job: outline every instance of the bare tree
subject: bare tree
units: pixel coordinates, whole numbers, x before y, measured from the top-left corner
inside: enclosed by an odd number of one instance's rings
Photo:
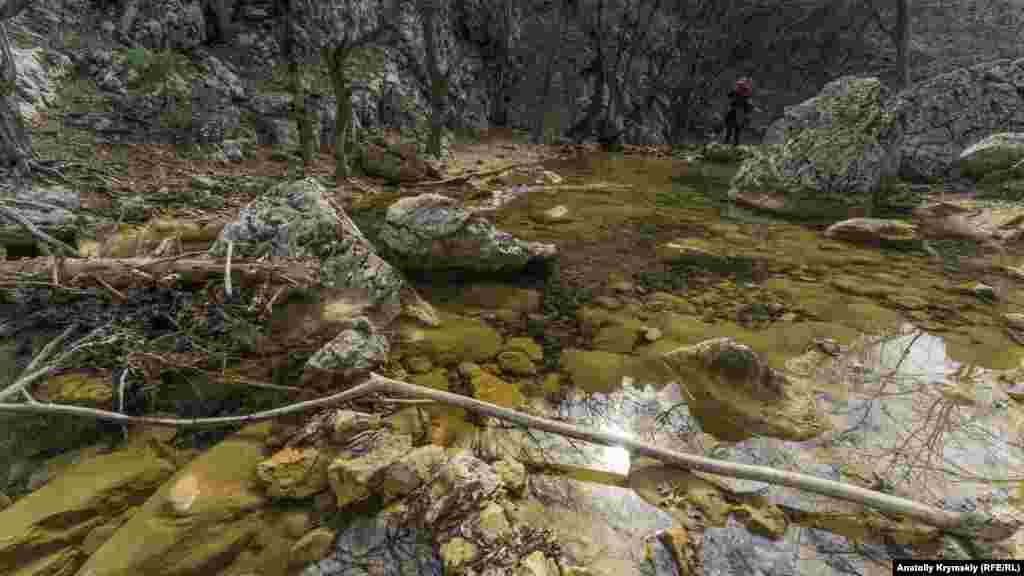
[[[299,3],[298,13],[311,45],[320,55],[327,67],[336,100],[335,151],[335,169],[337,178],[347,178],[349,174],[349,155],[352,143],[352,81],[347,66],[354,52],[372,45],[386,43],[395,31],[401,10],[407,0],[293,0]]]
[[[302,25],[302,16],[293,0],[275,0],[275,9],[279,17],[278,24],[279,41],[281,46],[282,56],[286,63],[288,70],[289,87],[292,94],[292,111],[299,133],[303,170],[312,164],[314,145],[313,139],[312,115],[308,109],[306,92],[302,66],[304,56],[301,52],[308,47],[300,45],[297,41],[298,27]]]
[[[908,88],[911,84],[910,52],[909,47],[911,28],[910,5],[910,0],[898,0],[897,5],[896,39],[897,53],[897,59],[902,88]]]

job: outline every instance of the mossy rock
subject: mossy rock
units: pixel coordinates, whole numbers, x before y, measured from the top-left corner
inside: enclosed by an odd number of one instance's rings
[[[397,343],[397,347],[404,356],[422,355],[430,359],[435,365],[446,366],[465,361],[474,362],[483,362],[493,359],[502,347],[502,336],[493,328],[479,320],[441,312],[441,326],[434,328],[406,327],[411,332],[407,341]]]
[[[518,409],[526,399],[516,384],[507,382],[483,369],[478,365],[466,362],[459,365],[459,373],[468,380],[474,397],[479,400],[509,408]]]
[[[428,372],[411,376],[410,380],[413,384],[424,387],[447,392],[449,389],[448,371],[442,368],[438,368]]]

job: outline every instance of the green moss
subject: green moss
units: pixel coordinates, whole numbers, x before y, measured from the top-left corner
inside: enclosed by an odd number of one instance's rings
[[[546,278],[543,293],[542,310],[545,315],[553,319],[573,319],[580,307],[593,299],[590,290],[570,284],[561,274],[560,268],[556,262],[551,268]]]

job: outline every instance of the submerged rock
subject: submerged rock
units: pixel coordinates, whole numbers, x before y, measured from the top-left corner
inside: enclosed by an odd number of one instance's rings
[[[806,440],[819,435],[827,428],[824,416],[818,408],[810,390],[800,382],[768,367],[753,350],[728,338],[718,338],[675,350],[662,357],[688,390],[691,399],[686,403],[705,431],[724,441],[738,441],[758,435],[791,440]]]
[[[268,502],[252,481],[253,470],[263,456],[264,441],[270,429],[270,422],[247,427],[214,447],[190,463],[143,504],[134,515],[81,566],[79,574],[94,576],[120,576],[126,574],[147,574],[208,573],[217,571],[245,548],[261,529],[260,512]]]
[[[403,266],[419,270],[442,269],[463,269],[481,272],[518,272],[531,261],[550,259],[556,255],[555,245],[535,242],[525,242],[497,229],[485,220],[458,206],[456,200],[437,194],[423,194],[415,197],[403,198],[389,207],[384,225],[380,232],[380,238],[397,257],[401,258]]]
[[[72,466],[38,490],[21,498],[0,512],[0,573],[13,574],[41,562],[46,562],[54,573],[73,573],[85,559],[75,550],[93,529],[119,516],[131,507],[143,503],[174,471],[174,466],[144,444],[114,453],[94,456]]]

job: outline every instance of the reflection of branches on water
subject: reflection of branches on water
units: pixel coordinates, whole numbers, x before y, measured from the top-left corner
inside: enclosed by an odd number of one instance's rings
[[[818,529],[797,526],[794,550],[794,563],[798,568],[803,560],[818,560],[822,557],[833,573],[852,576],[861,576],[874,571],[866,570],[862,563],[868,562],[886,570],[891,564],[892,558],[913,556],[910,551],[897,546],[881,546],[873,544],[864,544]],[[809,558],[802,556],[803,544],[807,544],[815,550],[813,557]],[[805,535],[808,542],[804,542]]]
[[[412,574],[423,576],[443,576],[443,569],[441,564],[432,552],[432,545],[426,534],[411,528],[378,525],[371,536],[375,541],[371,543],[355,542],[348,548],[339,545],[331,559],[339,565],[337,571],[331,569],[326,573],[341,576],[355,576],[365,574],[379,574],[385,576],[406,576]]]

